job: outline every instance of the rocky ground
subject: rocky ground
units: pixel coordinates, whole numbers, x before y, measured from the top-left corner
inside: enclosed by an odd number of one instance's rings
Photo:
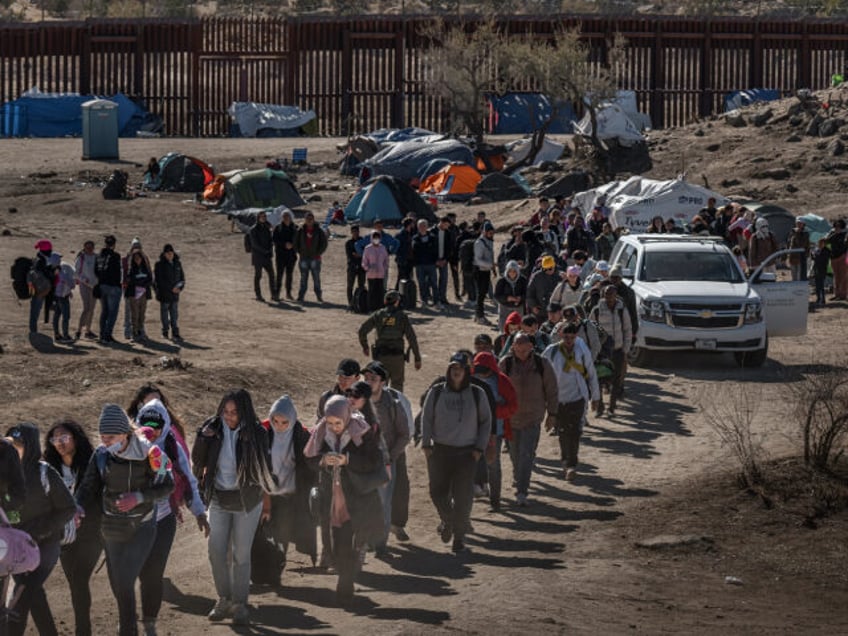
[[[756,399],[754,426],[769,453],[768,476],[777,493],[802,479],[790,391],[811,364],[844,366],[845,303],[811,314],[807,336],[772,344],[768,363],[760,370],[740,370],[724,355],[669,356],[629,373],[627,400],[615,417],[593,418],[584,437],[580,480],[568,485],[560,477],[555,439],[544,435],[529,508],[514,508],[509,487],[503,512],[494,514],[480,501],[474,507],[470,554],[458,559],[439,541],[420,451],[409,449],[412,486],[410,544],[390,543],[392,558],[382,562],[370,556],[357,587],[358,602],[347,612],[334,606],[334,578],[316,572],[302,555],[292,558],[281,589],[256,588],[252,595],[254,627],[241,633],[560,633],[577,634],[660,633],[831,634],[848,632],[847,515],[840,507],[820,515],[810,491],[769,499],[738,489],[736,464],[705,420],[702,405]],[[4,427],[28,419],[45,428],[59,416],[75,416],[92,432],[104,401],[127,403],[138,386],[151,380],[161,385],[192,430],[213,411],[222,393],[234,385],[249,388],[261,413],[283,392],[293,395],[303,421],[311,425],[319,393],[332,384],[337,359],[360,354],[354,334],[362,318],[345,312],[342,240],[332,240],[324,268],[325,302],[266,304],[254,302],[249,259],[225,218],[198,207],[188,195],[162,193],[127,201],[104,201],[96,184],[118,166],[138,182],[147,159],[175,149],[205,159],[221,170],[260,166],[269,158],[290,156],[292,146],[308,145],[311,168],[296,175],[302,191],[320,197],[307,206],[321,216],[330,200],[351,195],[354,181],[337,175],[335,140],[121,139],[121,162],[80,161],[81,140],[3,140],[0,144],[0,262],[10,265],[15,256],[31,253],[35,238],[50,237],[58,250],[70,258],[86,239],[116,233],[121,251],[138,235],[153,255],[168,241],[181,253],[189,278],[182,306],[182,345],[156,337],[156,307],[147,312],[154,340],[142,346],[122,341],[109,349],[87,342],[56,346],[46,337],[27,339],[27,307],[16,302],[8,285],[0,303],[0,396]],[[756,195],[800,213],[841,214],[845,172],[833,150],[842,133],[805,135],[815,114],[791,113],[793,100],[744,112],[744,128],[720,118],[650,135],[654,177],[669,178],[682,171],[726,194]],[[233,628],[205,621],[215,597],[203,540],[191,523],[180,527],[168,567],[160,634],[228,633]],[[407,371],[407,392],[416,399],[458,346],[468,346],[477,330],[467,309],[457,306],[445,312],[417,311],[413,320],[425,356],[421,372]],[[115,629],[116,612],[104,569],[93,576],[95,630],[105,634]],[[503,228],[530,215],[532,201],[473,206],[449,205],[464,220],[483,208]],[[63,634],[74,633],[67,586],[59,570],[50,579],[47,593]],[[751,121],[768,107],[773,113],[761,127]],[[836,91],[827,119],[839,118]],[[165,369],[163,356],[184,363]],[[504,484],[510,484],[511,470],[505,462]],[[673,535],[670,547],[658,535]]]

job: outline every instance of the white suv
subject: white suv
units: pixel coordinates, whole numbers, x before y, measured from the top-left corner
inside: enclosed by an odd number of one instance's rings
[[[623,235],[617,242],[610,258],[611,265],[620,267],[635,294],[640,327],[630,357],[632,364],[645,365],[651,351],[684,350],[732,351],[739,366],[760,366],[766,361],[769,337],[801,335],[806,332],[809,292],[808,281],[777,281],[776,275],[762,272],[763,267],[785,255],[788,249],[775,253],[747,279],[733,254],[718,238],[675,235]]]

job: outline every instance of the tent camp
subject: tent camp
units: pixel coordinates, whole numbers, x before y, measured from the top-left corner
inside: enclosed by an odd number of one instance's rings
[[[523,199],[531,195],[532,192],[521,175],[516,172],[511,175],[495,172],[485,175],[478,185],[476,191],[477,195],[489,201],[501,201],[508,200]]]
[[[542,146],[536,155],[532,165],[538,166],[545,162],[558,160],[562,156],[565,146],[545,136]],[[506,144],[506,148],[508,156],[508,163],[513,164],[523,160],[531,152],[531,140],[528,138],[513,141]]]
[[[623,107],[617,103],[606,103],[599,106],[597,110],[598,138],[602,140],[615,139],[621,146],[629,147],[639,143],[644,143],[646,140]],[[575,133],[585,136],[591,136],[593,127],[588,111],[580,121],[574,123]]]
[[[356,192],[344,210],[345,220],[349,222],[356,222],[366,226],[371,226],[377,217],[387,224],[399,224],[406,215],[411,212],[418,219],[425,219],[432,223],[436,222],[436,217],[428,204],[422,199],[420,195],[403,181],[389,176],[380,176],[372,179]]]
[[[201,192],[213,181],[215,174],[214,169],[200,159],[174,152],[170,152],[158,160],[159,168],[159,173],[154,179],[149,173],[145,173],[144,180],[145,187],[152,190],[157,190],[177,192]]]
[[[416,178],[418,172],[422,167],[433,159],[442,158],[471,165],[475,162],[472,150],[462,142],[452,139],[444,139],[434,140],[429,137],[421,137],[407,141],[396,143],[383,149],[362,164],[370,170],[371,176],[387,175],[395,177],[407,182]]]
[[[481,175],[476,169],[466,164],[450,163],[420,182],[419,192],[433,194],[441,200],[450,201],[463,201],[469,199],[475,194],[477,186],[481,180]]]
[[[233,220],[236,227],[244,233],[248,233],[255,224],[259,213],[264,211],[267,221],[272,229],[281,224],[283,212],[292,212],[285,206],[280,206],[273,208],[248,208],[241,210],[231,211],[226,214]]]
[[[614,229],[618,227],[625,227],[635,234],[646,231],[653,217],[659,216],[664,219],[673,218],[680,224],[684,222],[688,223],[699,210],[705,207],[710,196],[715,198],[719,207],[727,204],[729,200],[721,195],[702,187],[688,183],[681,179],[660,181],[634,176],[625,181],[614,181],[594,189],[579,193],[573,197],[572,205],[580,208],[584,216],[588,216],[600,194],[606,196],[606,206],[611,210],[610,221]]]
[[[226,174],[227,178],[224,184],[224,192],[220,205],[223,210],[235,210],[249,208],[275,208],[283,205],[293,209],[306,203],[299,194],[292,181],[285,172],[267,168],[248,171],[244,170]]]

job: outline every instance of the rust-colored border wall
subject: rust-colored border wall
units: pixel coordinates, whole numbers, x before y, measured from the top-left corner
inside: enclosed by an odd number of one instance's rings
[[[227,109],[233,100],[291,104],[317,111],[320,135],[343,135],[387,127],[415,126],[444,131],[449,123],[444,105],[427,93],[424,59],[428,45],[420,29],[435,18],[428,16],[383,17],[294,19],[108,20],[0,25],[0,103],[12,100],[34,85],[43,91],[108,95],[119,91],[146,101],[149,109],[163,118],[167,134],[193,136],[228,135],[231,127]],[[762,21],[735,18],[703,19],[636,17],[561,16],[557,17],[502,17],[501,25],[509,34],[550,36],[558,29],[579,27],[592,48],[592,59],[604,63],[607,43],[618,32],[627,39],[627,53],[621,88],[636,90],[640,108],[649,113],[656,128],[678,125],[720,110],[725,93],[744,88],[774,88],[786,95],[801,87],[821,89],[829,85],[831,74],[845,71],[848,46],[848,23],[822,20]]]

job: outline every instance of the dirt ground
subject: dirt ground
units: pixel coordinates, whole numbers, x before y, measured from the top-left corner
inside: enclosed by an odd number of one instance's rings
[[[789,342],[774,340],[767,364],[760,370],[739,370],[727,355],[661,357],[651,368],[630,370],[626,400],[614,417],[592,418],[582,443],[580,480],[568,484],[561,479],[555,438],[543,435],[528,508],[513,507],[510,463],[504,458],[505,506],[500,514],[488,512],[487,501],[474,504],[470,554],[456,558],[439,540],[420,450],[408,449],[412,486],[410,544],[390,543],[392,557],[384,562],[370,556],[357,584],[357,602],[347,612],[334,606],[335,577],[319,574],[301,554],[291,558],[282,589],[255,588],[251,595],[254,626],[239,633],[272,634],[562,633],[573,634],[667,633],[822,634],[848,633],[848,513],[821,518],[815,531],[801,524],[805,511],[790,502],[769,508],[737,487],[733,460],[704,421],[698,404],[739,395],[739,386],[760,400],[756,423],[775,459],[797,454],[797,426],[789,413],[787,384],[796,381],[804,365],[823,361],[844,365],[845,303],[811,314],[808,334]],[[18,254],[30,255],[36,238],[47,237],[70,260],[86,239],[115,233],[121,253],[137,235],[153,257],[167,241],[181,254],[188,280],[181,308],[181,347],[159,337],[157,306],[148,307],[149,344],[127,344],[116,327],[117,344],[108,348],[89,342],[54,346],[48,337],[27,338],[28,307],[16,301],[8,284],[0,297],[0,399],[3,429],[20,420],[36,421],[43,429],[62,415],[75,417],[93,431],[103,402],[128,403],[137,387],[148,381],[159,383],[191,429],[213,412],[222,393],[230,387],[248,387],[261,414],[283,393],[292,394],[303,422],[311,426],[318,396],[332,385],[338,359],[361,357],[355,334],[362,317],[345,312],[343,240],[332,240],[322,272],[325,304],[317,305],[309,291],[306,303],[263,304],[254,301],[249,257],[225,218],[198,207],[188,195],[163,193],[128,201],[104,201],[92,181],[121,166],[138,183],[148,158],[174,149],[206,159],[219,170],[261,166],[270,157],[290,157],[292,147],[306,145],[315,170],[297,175],[302,191],[308,181],[321,198],[307,206],[321,219],[330,201],[350,197],[354,182],[334,170],[336,140],[122,139],[120,164],[81,160],[81,140],[1,140],[0,149],[0,231],[0,260],[7,268]],[[205,620],[215,598],[204,541],[190,521],[179,528],[169,564],[159,634],[225,634],[235,628]],[[468,309],[456,305],[447,312],[419,311],[412,316],[424,356],[422,371],[407,370],[407,392],[415,402],[432,378],[443,372],[449,355],[479,332]],[[728,151],[726,164],[698,155],[700,140],[684,129],[667,137],[662,156],[655,154],[654,177],[674,177],[682,150],[713,185],[739,173],[739,150]],[[95,633],[112,633],[117,616],[104,569],[93,576]],[[482,208],[503,227],[529,216],[532,202],[449,208],[465,220]],[[48,596],[62,634],[74,633],[66,581],[59,570],[49,579]],[[635,543],[661,534],[696,535],[701,539],[683,547],[650,551]],[[800,186],[818,194],[818,209],[838,209],[826,186],[809,180]],[[162,369],[161,356],[179,357],[189,369]],[[738,148],[738,130],[717,141]],[[759,145],[756,153],[767,157],[772,150]],[[81,306],[73,301],[72,325]],[[778,461],[773,471],[790,470]]]

